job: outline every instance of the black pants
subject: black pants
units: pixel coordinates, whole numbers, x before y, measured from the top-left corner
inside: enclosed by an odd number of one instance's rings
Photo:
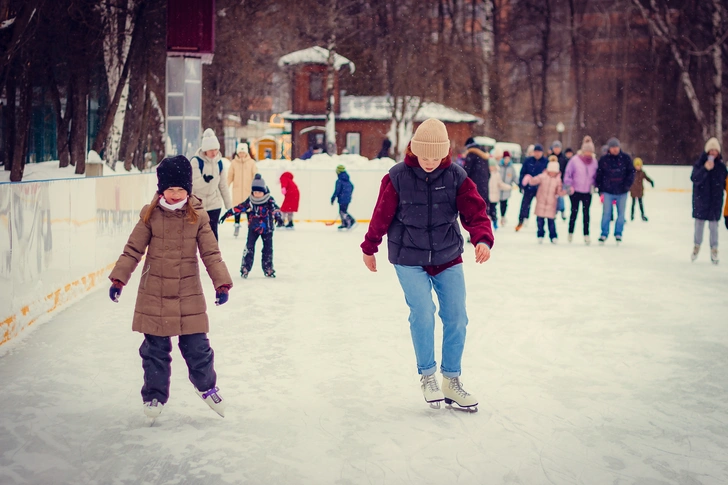
[[[162,337],[145,334],[145,338],[139,350],[144,372],[144,384],[141,391],[143,401],[147,402],[156,399],[161,403],[167,403],[169,396],[171,369],[171,355],[172,346],[170,337]],[[216,386],[216,373],[214,369],[214,353],[210,346],[206,333],[180,335],[178,345],[189,371],[189,379],[196,388],[201,391],[206,391]]]
[[[253,265],[256,243],[259,237],[263,240],[262,257],[262,266],[265,273],[273,272],[273,232],[262,234],[249,230],[248,233],[246,247],[243,257],[242,265],[241,269],[245,269],[248,273],[250,271]]]
[[[571,205],[571,214],[569,222],[569,234],[573,234],[579,208],[579,203],[583,204],[582,213],[583,211],[583,235],[589,236],[590,208],[592,197],[591,193],[584,193],[576,192],[572,195],[570,195]]]
[[[497,224],[498,215],[497,206],[498,202],[488,202],[487,205],[487,213],[488,215],[491,219],[494,224]]]
[[[501,217],[505,217],[505,216],[507,209],[508,204],[508,200],[503,200],[501,201],[500,202],[500,211]]]
[[[645,214],[643,202],[643,197],[638,197],[640,198],[632,198],[631,213],[631,219],[634,219],[635,209],[635,202],[638,202],[640,210],[642,217],[645,217]]]
[[[339,214],[342,222],[342,226],[346,227],[348,228],[354,224],[355,220],[348,212],[348,204],[339,204]]]
[[[210,219],[210,226],[216,239],[219,240],[218,235],[218,222],[220,217],[221,209],[207,211]]]
[[[531,203],[537,192],[537,190],[524,189],[523,197],[521,207],[519,218],[519,225],[529,218]]]
[[[242,212],[239,212],[234,214],[234,222],[239,225],[242,213]]]

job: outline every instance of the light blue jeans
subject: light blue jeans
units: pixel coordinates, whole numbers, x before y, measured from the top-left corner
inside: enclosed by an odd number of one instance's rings
[[[440,310],[439,315],[443,323],[442,361],[441,372],[445,377],[458,377],[461,373],[461,363],[466,335],[466,328],[468,321],[466,310],[466,296],[464,276],[462,264],[458,264],[434,276],[429,276],[423,267],[395,265],[395,269],[404,293],[406,302],[410,309],[409,319],[411,335],[415,351],[418,373],[422,375],[432,375],[436,370],[434,333],[435,329],[435,306],[432,296],[433,287],[438,298]]]
[[[626,200],[627,202],[628,193],[620,194],[619,195],[604,193],[603,214],[601,224],[601,236],[608,237],[610,228],[610,223],[613,212],[612,204],[616,199],[617,212],[618,214],[615,226],[614,235],[617,236],[622,236],[623,229],[625,222]]]

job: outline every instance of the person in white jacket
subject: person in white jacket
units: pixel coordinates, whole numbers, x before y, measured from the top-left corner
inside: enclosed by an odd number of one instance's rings
[[[222,163],[220,151],[220,144],[213,130],[209,128],[204,131],[200,148],[191,160],[193,176],[193,182],[192,193],[200,199],[210,218],[210,225],[216,239],[218,239],[218,221],[220,217],[221,209],[230,210],[233,206],[227,180],[227,170]]]

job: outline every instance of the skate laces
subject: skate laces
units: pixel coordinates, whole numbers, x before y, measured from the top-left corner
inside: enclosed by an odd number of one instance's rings
[[[455,392],[462,397],[466,397],[471,395],[465,391],[462,387],[462,383],[460,382],[459,377],[454,377],[449,379],[449,388]]]
[[[423,386],[427,391],[432,392],[438,392],[439,388],[434,374],[427,376],[423,375],[421,381]]]

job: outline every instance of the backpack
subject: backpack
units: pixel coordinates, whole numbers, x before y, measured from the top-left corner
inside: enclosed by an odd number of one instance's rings
[[[200,172],[203,173],[204,165],[204,161],[199,157],[192,157],[198,160]],[[220,175],[223,169],[223,165],[222,160],[218,160],[218,166]]]

